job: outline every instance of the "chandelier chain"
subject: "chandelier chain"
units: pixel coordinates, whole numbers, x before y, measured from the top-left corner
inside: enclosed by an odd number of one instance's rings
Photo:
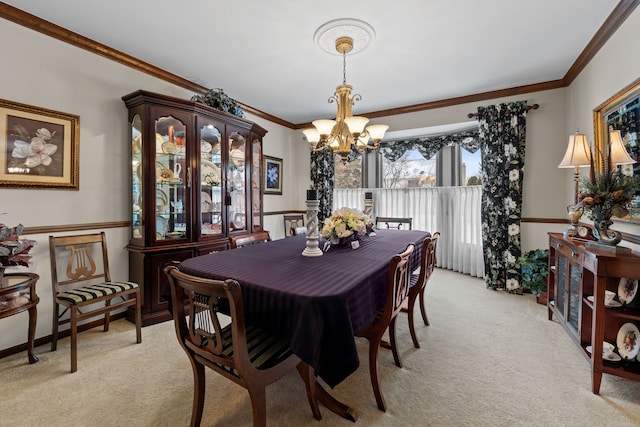
[[[346,85],[346,53],[347,52],[343,51],[343,85]]]

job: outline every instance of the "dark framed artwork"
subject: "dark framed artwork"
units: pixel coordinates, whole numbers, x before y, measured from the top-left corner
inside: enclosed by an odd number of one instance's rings
[[[283,163],[282,159],[264,155],[264,194],[271,194],[282,195],[282,179],[283,175],[282,173]]]
[[[52,188],[74,190],[79,190],[79,116],[13,102],[0,99],[0,187],[43,188]]]

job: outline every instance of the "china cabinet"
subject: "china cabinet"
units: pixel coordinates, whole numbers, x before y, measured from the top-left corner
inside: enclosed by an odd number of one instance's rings
[[[170,319],[167,302],[160,296],[166,281],[161,268],[167,261],[179,261],[205,253],[228,249],[229,237],[262,229],[262,190],[261,185],[262,143],[266,130],[247,120],[222,112],[200,103],[139,90],[122,98],[127,107],[130,127],[131,201],[131,215],[132,227],[129,245],[130,279],[142,285],[143,305],[143,326]]]
[[[637,287],[640,276],[640,256],[635,253],[614,253],[585,247],[585,242],[576,239],[568,238],[558,233],[549,233],[548,310],[548,319],[556,318],[579,346],[590,363],[592,375],[592,392],[598,395],[603,373],[615,375],[630,379],[640,380],[640,359],[637,353],[640,338],[636,332],[630,345],[621,334],[626,327],[640,327],[640,308],[635,304],[626,304],[623,297],[627,284],[635,284],[634,297],[637,301],[639,291]],[[603,347],[611,343],[615,353],[611,357],[603,358]],[[612,302],[605,305],[605,290],[616,294]]]

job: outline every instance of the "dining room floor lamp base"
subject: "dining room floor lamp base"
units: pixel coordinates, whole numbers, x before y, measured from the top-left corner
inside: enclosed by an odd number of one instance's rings
[[[306,215],[307,223],[306,246],[302,253],[302,255],[311,257],[322,256],[323,252],[319,247],[319,235],[317,213],[318,215],[319,200],[317,200],[317,190],[308,190],[306,203],[307,209]]]

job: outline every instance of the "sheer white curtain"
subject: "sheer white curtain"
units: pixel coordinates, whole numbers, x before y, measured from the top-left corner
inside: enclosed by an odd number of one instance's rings
[[[438,242],[437,252],[438,266],[444,268],[478,277],[484,277],[484,262],[482,248],[481,215],[481,200],[482,190],[481,186],[462,186],[454,187],[383,189],[346,189],[334,190],[333,210],[343,207],[364,209],[364,197],[366,192],[372,192],[374,201],[372,220],[376,216],[413,217],[413,228],[433,232],[440,231],[441,235]]]

